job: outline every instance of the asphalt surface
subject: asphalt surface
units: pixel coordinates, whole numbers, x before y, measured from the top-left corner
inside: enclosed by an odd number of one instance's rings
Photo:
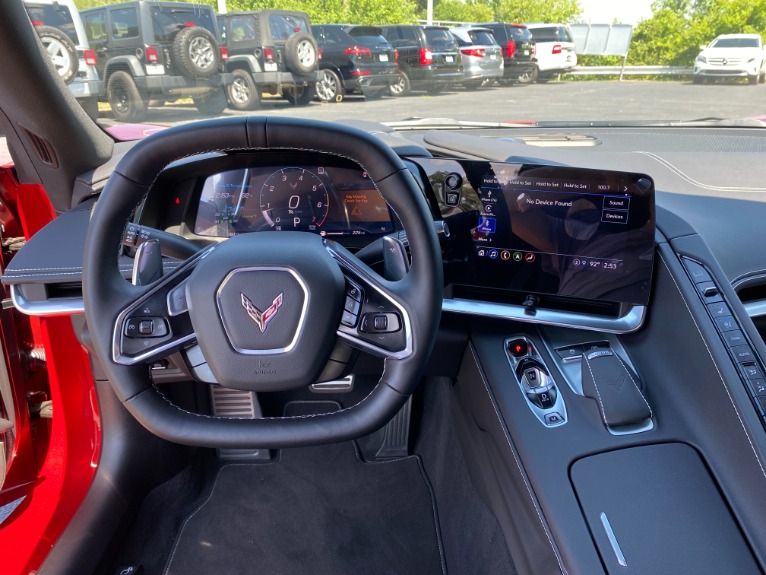
[[[261,109],[248,114],[279,115],[325,120],[354,119],[388,122],[413,118],[449,118],[462,121],[497,122],[536,121],[642,121],[661,120],[684,121],[705,118],[738,119],[766,115],[766,85],[751,86],[737,81],[707,85],[694,85],[690,82],[668,81],[629,81],[572,81],[530,85],[492,86],[470,91],[457,87],[450,91],[433,96],[416,92],[405,98],[389,98],[367,101],[361,96],[346,97],[341,103],[313,103],[304,107],[295,107],[279,97],[264,97]],[[193,106],[171,103],[159,108],[150,108],[145,122],[169,125],[205,118]],[[108,126],[115,123],[108,112],[102,112],[100,120]],[[243,114],[226,109],[222,116]]]

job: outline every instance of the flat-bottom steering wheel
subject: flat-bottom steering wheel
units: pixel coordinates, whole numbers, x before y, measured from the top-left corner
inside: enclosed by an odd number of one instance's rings
[[[441,254],[426,200],[401,159],[380,140],[364,132],[333,124],[285,118],[239,117],[184,125],[156,133],[140,142],[123,157],[109,179],[93,211],[84,249],[83,292],[86,318],[93,345],[119,399],[142,425],[159,437],[182,444],[226,448],[275,448],[337,442],[372,433],[394,416],[414,390],[432,350],[440,317],[443,279]],[[405,227],[411,254],[411,268],[400,281],[387,281],[337,243],[304,232],[270,232],[242,234],[200,252],[150,286],[134,286],[119,273],[116,257],[126,224],[163,169],[179,159],[201,154],[263,150],[314,152],[337,155],[352,160],[362,167]],[[383,375],[372,391],[356,405],[332,413],[298,417],[247,419],[217,417],[189,412],[172,403],[151,381],[149,364],[180,349],[194,345],[217,382],[226,387],[254,391],[276,391],[307,386],[315,381],[328,361],[338,338],[386,359]],[[136,331],[152,328],[154,338],[131,337]]]

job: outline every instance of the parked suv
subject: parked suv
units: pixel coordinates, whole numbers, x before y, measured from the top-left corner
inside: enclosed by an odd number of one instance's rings
[[[577,64],[577,59],[574,41],[568,26],[563,24],[526,24],[531,33],[536,45],[537,68],[538,76],[536,80],[544,82],[550,80],[554,75],[571,72]]]
[[[733,77],[738,78],[747,77],[750,84],[762,83],[766,77],[766,59],[764,55],[761,36],[757,34],[726,34],[718,36],[709,46],[704,47],[695,60],[693,80],[695,84],[718,77]]]
[[[502,83],[510,83],[515,82],[528,83],[535,80],[537,61],[535,55],[536,49],[533,38],[525,25],[496,22],[481,23],[477,25],[491,30],[496,40],[503,50],[503,57],[504,69]]]
[[[233,12],[217,16],[224,44],[230,53],[227,68],[233,75],[233,81],[227,91],[231,108],[242,110],[250,110],[259,107],[261,93],[266,92],[279,95],[296,105],[306,105],[311,101],[315,93],[319,55],[317,43],[311,32],[309,16],[304,12],[277,10],[262,10],[247,12]]]
[[[391,82],[396,80],[398,75],[395,51],[389,42],[383,37],[381,28],[373,26],[314,25],[311,31],[317,40],[322,54],[316,92],[320,101],[340,101],[345,93],[360,92],[368,98],[377,98],[386,93]]]
[[[98,116],[99,77],[96,68],[96,56],[94,51],[90,49],[80,16],[72,0],[25,0],[24,4],[45,49],[49,54],[58,74],[68,87],[70,91],[90,117],[94,119]]]
[[[467,89],[475,89],[481,86],[485,81],[503,77],[504,65],[502,51],[490,29],[468,25],[455,27],[450,29],[457,42],[461,54],[463,69],[463,78],[462,85]]]
[[[448,28],[443,26],[389,25],[381,27],[383,35],[398,52],[399,75],[396,81],[390,85],[389,93],[394,96],[402,96],[408,94],[411,89],[424,89],[431,94],[438,93],[448,86],[462,81],[463,76],[461,58],[455,41]]]
[[[231,73],[226,75],[223,62],[227,54],[220,50],[218,29],[212,7],[194,3],[133,1],[85,10],[81,14],[87,38],[97,55],[97,68],[101,78],[100,97],[108,101],[116,120],[139,123],[144,117],[150,101],[161,101],[191,96],[199,111],[206,114],[219,114],[226,106],[224,87],[232,81]]]

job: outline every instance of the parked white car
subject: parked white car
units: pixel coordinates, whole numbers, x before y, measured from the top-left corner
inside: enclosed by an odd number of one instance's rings
[[[577,64],[577,59],[574,41],[568,26],[564,24],[536,23],[526,25],[530,32],[536,44],[537,74],[537,81],[549,81],[554,75],[571,72]]]
[[[763,83],[766,78],[766,63],[761,35],[756,34],[727,34],[719,36],[703,49],[695,60],[693,82],[698,85],[709,79],[720,77],[747,77],[750,84]]]

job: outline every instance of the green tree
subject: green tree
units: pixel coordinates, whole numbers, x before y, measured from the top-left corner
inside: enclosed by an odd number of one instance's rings
[[[578,0],[494,0],[494,5],[496,18],[501,21],[526,23],[537,22],[545,22],[566,23],[575,20],[582,10]]]
[[[477,22],[485,22],[494,20],[494,8],[489,4],[481,1],[461,0],[442,0],[434,7],[434,19],[440,21]]]
[[[629,58],[629,64],[646,65],[668,65],[691,66],[699,51],[699,46],[707,44],[720,34],[733,33],[757,33],[763,36],[766,32],[766,0],[658,0],[653,5],[653,16],[649,19],[641,22],[635,27]]]

